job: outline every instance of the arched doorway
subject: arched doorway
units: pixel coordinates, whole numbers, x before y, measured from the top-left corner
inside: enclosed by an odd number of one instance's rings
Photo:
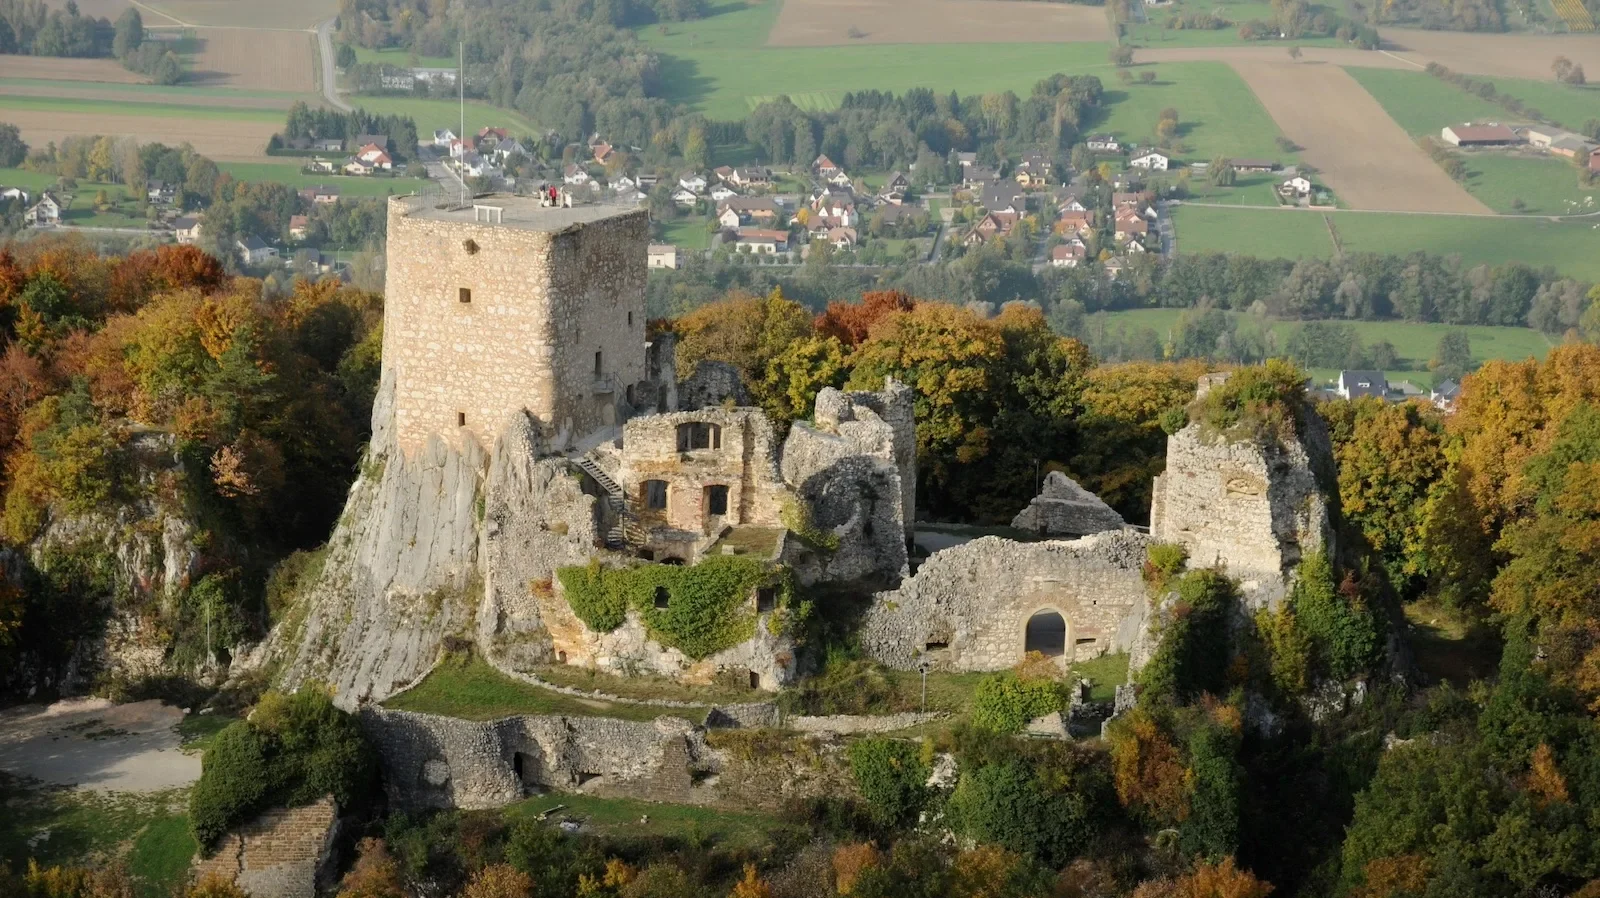
[[[1025,626],[1024,653],[1038,652],[1048,657],[1060,657],[1065,654],[1067,629],[1066,621],[1061,614],[1053,610],[1045,609],[1036,613],[1029,618]]]

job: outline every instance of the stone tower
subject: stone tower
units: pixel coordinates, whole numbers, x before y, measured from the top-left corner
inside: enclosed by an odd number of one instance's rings
[[[545,438],[558,443],[619,422],[647,380],[644,294],[649,217],[645,211],[606,206],[544,207],[537,198],[495,194],[475,198],[469,208],[446,207],[416,196],[391,198],[388,216],[388,263],[383,360],[394,379],[394,438],[402,452],[415,453],[435,434],[458,448],[468,439],[487,449],[510,417],[524,409],[538,420]],[[654,393],[640,405],[655,405]]]

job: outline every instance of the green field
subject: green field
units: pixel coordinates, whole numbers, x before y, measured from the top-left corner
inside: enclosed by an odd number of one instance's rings
[[[662,242],[670,243],[684,249],[701,250],[709,248],[711,235],[707,228],[706,219],[696,216],[688,216],[661,223]]]
[[[1346,251],[1400,254],[1422,251],[1444,255],[1458,254],[1467,264],[1521,262],[1538,267],[1551,266],[1565,275],[1592,280],[1600,279],[1600,222],[1551,222],[1543,219],[1512,217],[1503,218],[1341,211],[1329,213]],[[1264,257],[1332,257],[1333,245],[1322,213],[1281,210],[1235,209],[1186,206],[1174,210],[1179,250],[1185,253],[1213,251],[1246,253]]]
[[[183,810],[187,802],[187,789],[151,794],[111,793],[46,787],[0,773],[0,799],[6,808],[5,821],[0,823],[0,862],[16,871],[25,870],[30,856],[46,866],[88,864],[119,856],[126,861],[139,898],[168,898],[185,879],[195,848]]]
[[[1529,328],[1468,326],[1390,321],[1348,321],[1362,343],[1369,345],[1385,339],[1395,346],[1401,364],[1387,372],[1391,383],[1406,379],[1423,388],[1432,386],[1432,373],[1426,370],[1426,363],[1435,353],[1440,338],[1447,332],[1460,330],[1468,333],[1474,360],[1543,358],[1552,345],[1544,334]],[[1185,309],[1140,309],[1103,313],[1090,317],[1091,327],[1097,327],[1101,319],[1110,327],[1151,328],[1163,336],[1176,327]],[[1296,321],[1266,321],[1241,313],[1228,313],[1238,318],[1241,329],[1259,329],[1264,326],[1274,333],[1278,346],[1283,346],[1304,323]],[[1325,377],[1326,372],[1313,372]]]
[[[252,90],[227,87],[177,86],[23,78],[0,77],[0,94],[7,94],[7,88],[46,88],[74,91],[92,90],[97,93],[125,93],[132,97],[145,96],[164,98],[203,97],[217,97],[285,100],[285,107],[294,99],[317,100],[314,96],[282,91]]]
[[[1548,215],[1573,215],[1600,211],[1600,187],[1580,188],[1575,166],[1564,158],[1539,155],[1512,155],[1490,152],[1474,152],[1461,155],[1468,168],[1467,190],[1497,212]],[[1521,199],[1522,209],[1515,208],[1514,201]]]
[[[491,720],[519,714],[557,714],[581,716],[609,716],[632,720],[652,720],[665,714],[698,720],[704,719],[706,708],[670,708],[578,698],[515,680],[497,671],[480,658],[456,656],[443,661],[417,686],[386,701],[384,705],[394,709],[436,714],[474,720]]]
[[[1274,142],[1281,132],[1241,77],[1229,65],[1219,62],[1166,63],[1154,69],[1159,79],[1153,84],[1122,85],[1106,78],[1105,116],[1093,118],[1084,125],[1085,130],[1110,131],[1124,140],[1151,145],[1155,127],[1163,109],[1174,108],[1179,114],[1178,141],[1187,148],[1176,155],[1187,160],[1208,160],[1217,155],[1294,160],[1293,154],[1285,154]]]
[[[360,63],[381,63],[404,68],[420,67],[431,68],[456,68],[459,60],[453,56],[448,57],[420,56],[412,59],[409,51],[401,48],[388,48],[376,50],[355,46],[356,59]]]
[[[297,188],[323,185],[340,187],[341,195],[349,197],[380,197],[418,192],[429,183],[426,179],[413,178],[363,177],[303,173],[299,168],[298,162],[276,163],[241,163],[226,162],[217,164],[220,170],[244,181],[281,183]]]
[[[1491,80],[1499,91],[1516,97],[1528,106],[1542,113],[1543,117],[1573,130],[1582,129],[1587,121],[1600,119],[1600,84],[1591,83],[1585,86],[1577,86],[1525,79],[1499,78]]]
[[[346,99],[350,104],[376,114],[409,116],[414,119],[418,130],[419,139],[430,140],[432,131],[447,128],[453,131],[460,130],[460,107],[456,101],[402,97],[352,96]],[[530,120],[514,111],[475,101],[467,101],[466,106],[466,124],[468,133],[475,133],[483,127],[504,127],[516,134],[529,135],[538,131]]]
[[[1281,179],[1276,173],[1238,174],[1232,186],[1211,186],[1199,172],[1189,180],[1188,187],[1189,199],[1194,202],[1215,203],[1234,205],[1273,206],[1278,203],[1275,187]],[[1151,183],[1160,183],[1163,179],[1152,176]],[[1169,172],[1168,182],[1177,180]]]
[[[1348,73],[1358,81],[1405,131],[1414,136],[1427,135],[1437,137],[1444,126],[1474,121],[1503,119],[1508,115],[1501,107],[1464,91],[1452,84],[1421,71],[1361,68],[1347,68]]]
[[[173,117],[251,121],[267,121],[280,124],[285,118],[282,110],[190,105],[169,103],[98,100],[70,98],[0,95],[0,114],[7,110],[28,111],[45,111],[61,113],[81,113],[97,115],[132,115],[156,117]]]

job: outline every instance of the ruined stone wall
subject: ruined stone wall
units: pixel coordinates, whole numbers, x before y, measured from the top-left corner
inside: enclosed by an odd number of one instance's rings
[[[731,404],[735,406],[751,406],[753,402],[738,369],[726,362],[706,360],[700,362],[689,377],[677,383],[678,408],[682,410],[694,410]]]
[[[837,435],[857,446],[862,453],[885,458],[894,464],[898,472],[901,494],[900,516],[909,538],[915,519],[915,497],[917,477],[914,394],[910,387],[887,377],[883,390],[874,392],[860,391],[844,393],[827,387],[817,395],[813,420],[817,430]],[[886,437],[879,424],[888,428]]]
[[[481,445],[492,444],[498,425],[524,407],[553,433],[582,434],[614,421],[614,403],[629,385],[645,380],[644,291],[648,217],[642,210],[550,231],[419,217],[409,214],[415,198],[393,198],[389,206],[388,259],[383,360],[397,372],[396,430],[401,451],[417,451],[433,433],[456,445],[468,434]],[[595,352],[602,352],[602,377],[595,377]],[[459,301],[462,287],[471,290],[471,302]]]
[[[771,423],[760,409],[710,409],[636,417],[624,425],[621,465],[617,477],[632,510],[647,529],[665,528],[699,536],[715,535],[726,525],[777,526],[784,489],[778,474]],[[719,428],[720,447],[679,452],[679,425],[706,423]],[[647,507],[645,492],[649,479],[667,482],[667,509],[653,510]],[[728,486],[727,515],[711,515],[707,506],[707,486]]]
[[[989,536],[933,554],[900,588],[877,596],[862,625],[860,643],[869,656],[898,669],[912,669],[925,660],[937,669],[979,671],[1007,669],[1024,658],[1026,622],[1037,612],[1058,612],[1066,622],[1065,660],[1081,660],[1128,647],[1122,643],[1135,629],[1127,621],[1142,616],[1148,601],[1142,571],[1150,538],[1136,531],[1114,531],[1068,541],[1025,543]]]
[[[313,804],[295,808],[269,810],[225,836],[210,857],[197,859],[192,871],[197,878],[215,874],[235,882],[253,898],[308,898],[329,885],[332,872],[332,847],[338,831],[338,812],[331,799],[326,798]]]
[[[546,790],[689,804],[771,808],[794,796],[849,793],[848,771],[838,747],[766,736],[754,752],[748,736],[727,737],[730,747],[718,750],[708,743],[705,730],[678,717],[662,716],[649,723],[586,717],[526,716],[479,722],[365,706],[360,722],[379,755],[389,800],[394,808],[494,808]]]
[[[1159,541],[1181,544],[1188,550],[1190,567],[1220,566],[1240,582],[1242,594],[1252,606],[1273,605],[1287,594],[1294,569],[1304,554],[1330,546],[1331,530],[1327,500],[1315,471],[1333,469],[1331,446],[1319,419],[1310,414],[1298,439],[1282,444],[1275,440],[1230,440],[1193,423],[1168,438],[1166,471],[1154,481],[1150,534]]]

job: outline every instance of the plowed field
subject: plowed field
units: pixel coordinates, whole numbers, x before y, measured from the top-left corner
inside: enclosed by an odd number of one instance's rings
[[[266,161],[265,145],[277,127],[274,123],[221,118],[118,115],[43,110],[9,109],[4,113],[6,120],[18,126],[25,141],[35,146],[77,135],[132,135],[142,143],[159,142],[172,146],[190,142],[199,153],[218,161]]]
[[[1354,209],[1458,213],[1492,213],[1489,209],[1443,172],[1388,115],[1381,105],[1348,73],[1334,65],[1256,62],[1232,64],[1261,101],[1286,137],[1303,146],[1301,157],[1321,171],[1321,177],[1343,202]]]
[[[822,46],[868,44],[1012,43],[1101,42],[1112,40],[1103,7],[1077,4],[1028,2],[1024,0],[786,0],[768,39],[767,46]]]
[[[219,28],[207,28],[196,33],[200,47],[190,76],[192,83],[250,89],[312,93],[316,91],[312,34],[301,32]]]
[[[108,59],[86,59],[9,55],[0,55],[0,78],[17,78],[120,83],[144,83],[149,79],[128,70],[116,61]]]

